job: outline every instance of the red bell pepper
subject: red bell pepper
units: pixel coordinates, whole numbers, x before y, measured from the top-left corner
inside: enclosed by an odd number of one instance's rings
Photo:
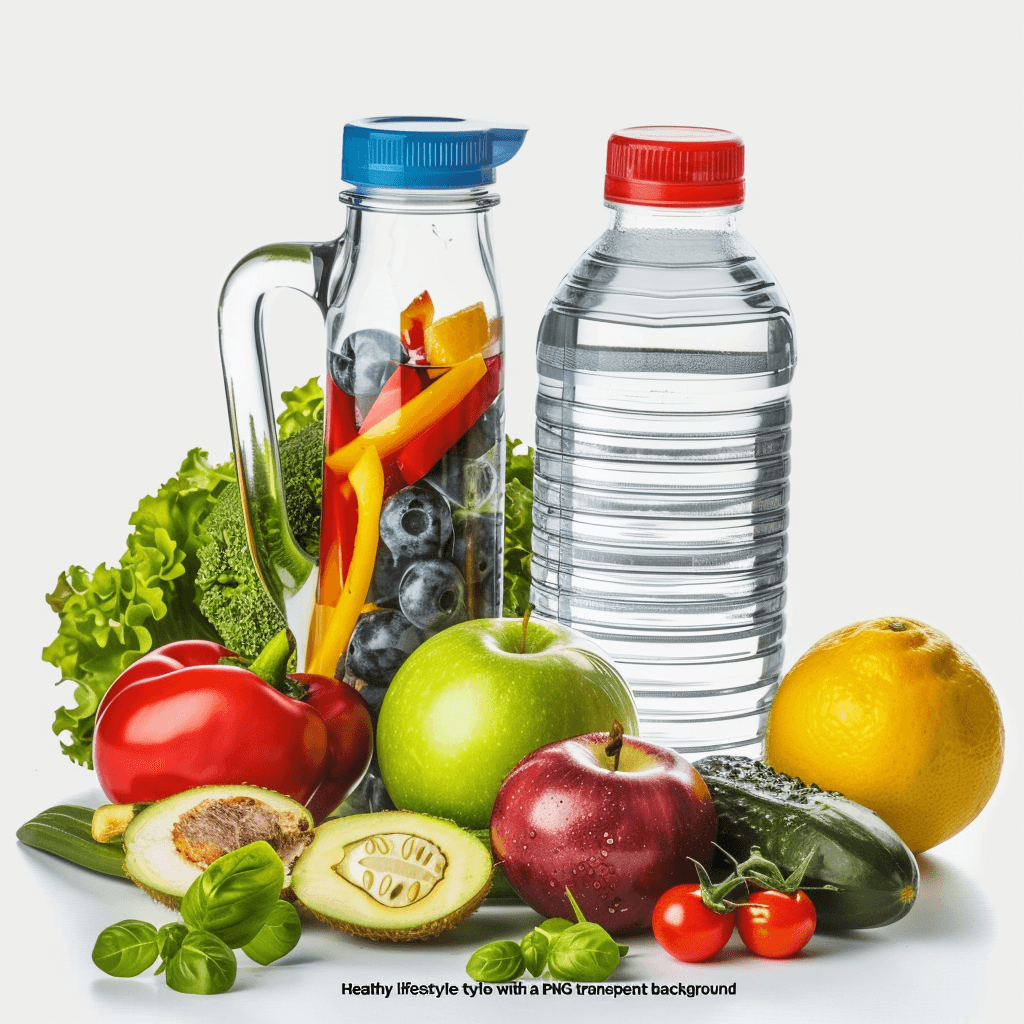
[[[500,388],[501,356],[495,356],[485,359],[487,371],[455,408],[408,442],[398,455],[397,462],[405,483],[412,484],[426,475],[448,450],[458,442],[497,398]]]
[[[97,711],[94,738],[94,760],[99,783],[112,803],[150,802],[202,785],[248,784],[284,793],[306,806],[319,823],[357,786],[368,766],[374,741],[369,707],[355,689],[329,677],[306,674],[284,675],[292,647],[287,631],[280,632],[248,669],[218,661],[235,656],[223,646],[206,641],[178,641],[145,655],[122,673],[109,688]]]

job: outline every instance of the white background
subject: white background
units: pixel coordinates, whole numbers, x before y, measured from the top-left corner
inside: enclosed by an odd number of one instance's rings
[[[1021,15],[1015,3],[686,3],[346,4],[334,3],[8,4],[2,27],[3,437],[6,448],[3,581],[4,722],[5,1017],[15,1022],[224,1020],[461,1019],[642,1014],[648,1019],[1005,1021],[1020,984],[1019,889],[1015,864],[1020,806],[1022,503],[1021,462]],[[56,619],[42,600],[63,567],[117,561],[136,502],[166,479],[194,444],[224,459],[229,443],[215,332],[219,285],[240,255],[267,241],[334,238],[342,228],[338,175],[343,122],[358,116],[431,112],[529,125],[522,152],[499,171],[494,226],[507,320],[509,431],[531,438],[536,324],[560,278],[606,223],[601,194],[605,140],[613,129],[636,124],[705,124],[738,130],[747,144],[748,200],[741,227],[781,280],[797,317],[799,363],[795,384],[788,663],[821,635],[849,622],[891,613],[919,618],[951,634],[981,665],[1001,698],[1007,729],[1007,761],[996,797],[969,830],[924,857],[921,902],[900,925],[838,939],[815,938],[804,957],[785,963],[754,960],[731,946],[720,963],[695,968],[671,961],[649,940],[639,942],[615,979],[737,984],[737,997],[609,1002],[583,999],[426,1003],[336,996],[339,981],[465,980],[464,961],[482,941],[519,936],[531,926],[530,913],[486,911],[433,947],[380,948],[309,927],[294,955],[272,969],[243,968],[234,992],[214,1000],[176,995],[155,979],[108,980],[88,960],[97,932],[120,918],[171,919],[138,891],[19,846],[13,830],[47,805],[101,799],[91,774],[66,762],[48,728],[62,692],[38,653],[55,635]],[[277,391],[318,372],[323,350],[315,308],[284,295],[272,309],[272,368]]]

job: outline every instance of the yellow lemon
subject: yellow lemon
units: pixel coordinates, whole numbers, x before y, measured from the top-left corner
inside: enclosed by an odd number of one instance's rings
[[[875,811],[915,853],[925,851],[958,833],[978,815],[996,787],[1003,760],[1004,728],[995,692],[968,655],[940,631],[908,618],[884,618],[850,625],[823,638],[798,661],[781,682],[768,717],[765,758],[772,768],[841,794]]]

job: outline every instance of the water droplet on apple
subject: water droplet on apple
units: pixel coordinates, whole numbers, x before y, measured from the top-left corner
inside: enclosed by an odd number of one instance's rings
[[[601,852],[601,856],[603,857],[607,857],[609,855],[608,854],[606,850],[602,850]]]
[[[608,838],[607,840],[607,844],[612,845],[614,842],[615,841],[611,838]]]

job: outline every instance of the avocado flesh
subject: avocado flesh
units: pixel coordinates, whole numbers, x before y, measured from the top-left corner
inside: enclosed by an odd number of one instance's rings
[[[189,790],[150,805],[132,819],[124,834],[125,857],[123,869],[126,875],[159,902],[176,909],[189,886],[218,856],[251,842],[262,839],[270,843],[282,858],[287,883],[291,866],[312,835],[313,819],[306,809],[290,798],[274,792],[250,786],[208,786]]]
[[[491,887],[492,859],[485,845],[453,822],[412,812],[390,811],[331,819],[315,829],[313,841],[294,865],[291,883],[296,898],[318,919],[339,930],[368,939],[391,942],[424,940],[456,926],[479,907]]]

